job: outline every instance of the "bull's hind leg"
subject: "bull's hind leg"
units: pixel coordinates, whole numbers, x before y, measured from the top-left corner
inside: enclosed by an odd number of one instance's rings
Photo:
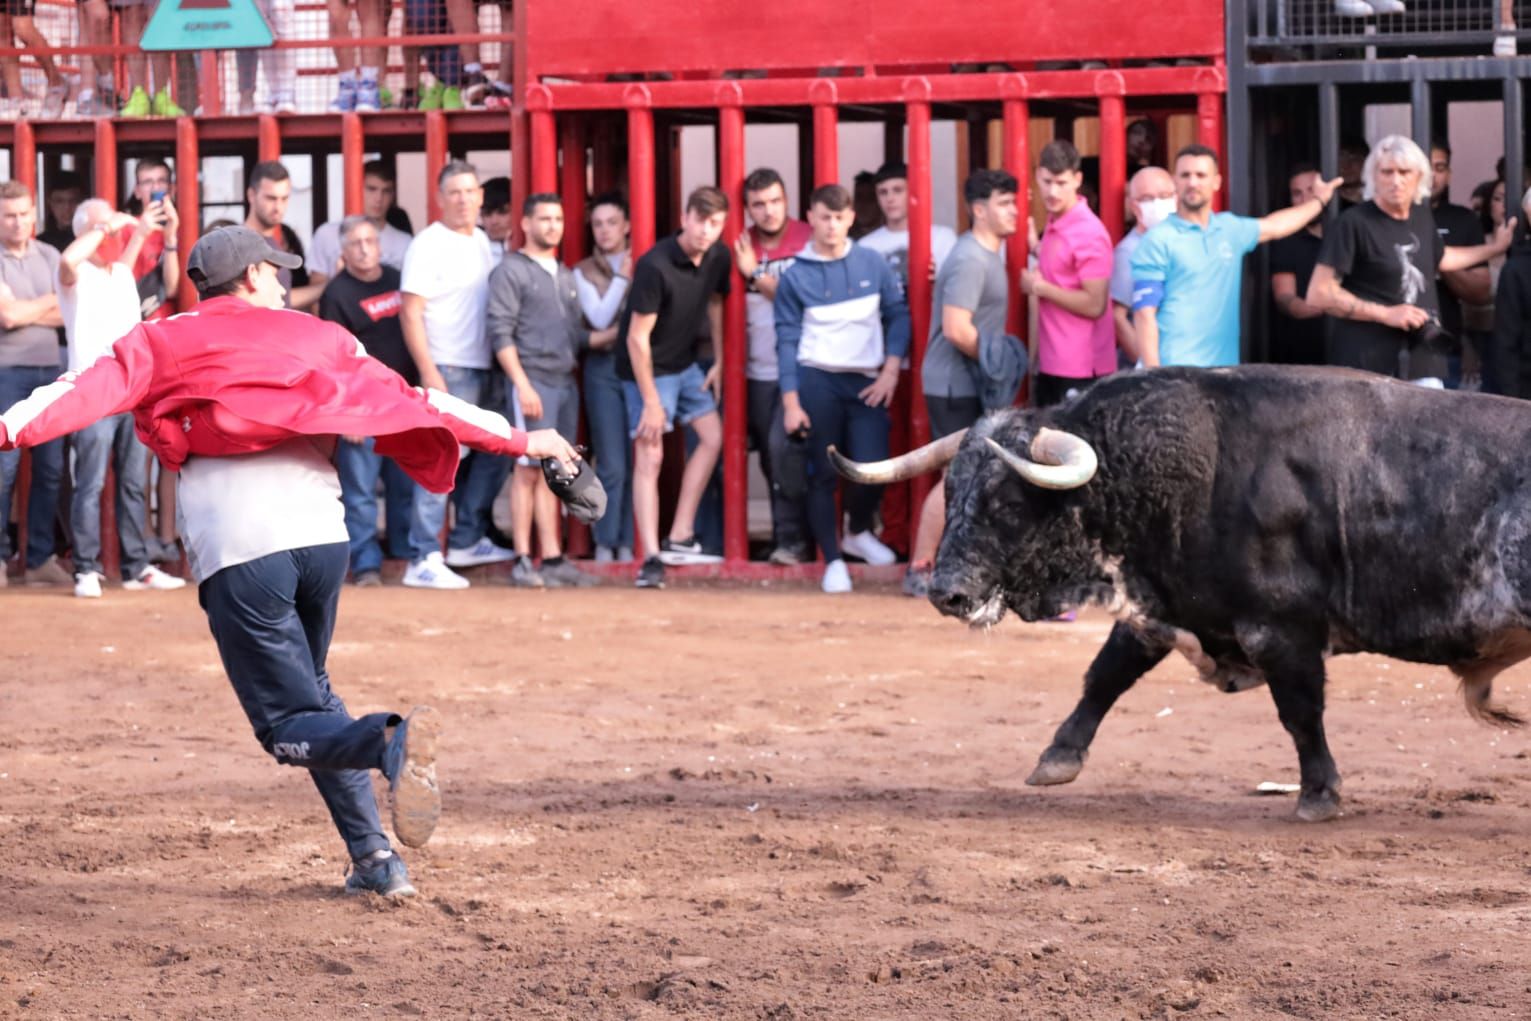
[[[1118,698],[1166,656],[1172,645],[1146,639],[1124,623],[1118,623],[1088,669],[1083,694],[1075,709],[1059,728],[1026,783],[1030,785],[1050,785],[1072,782],[1081,771],[1090,745],[1103,718]]]
[[[1265,674],[1282,723],[1294,741],[1299,760],[1301,785],[1296,817],[1303,821],[1315,822],[1328,820],[1338,816],[1340,807],[1340,778],[1327,745],[1323,720],[1325,704],[1325,668],[1320,643],[1261,629],[1254,634],[1240,634],[1241,643],[1256,664]]]

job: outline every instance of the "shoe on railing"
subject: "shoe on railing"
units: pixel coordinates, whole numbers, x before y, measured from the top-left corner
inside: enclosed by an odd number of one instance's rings
[[[153,98],[151,107],[152,115],[160,117],[181,117],[186,115],[185,110],[175,103],[167,87],[162,87]]]
[[[152,109],[152,105],[149,95],[143,86],[135,86],[124,104],[119,111],[119,116],[125,118],[141,118],[150,116]]]

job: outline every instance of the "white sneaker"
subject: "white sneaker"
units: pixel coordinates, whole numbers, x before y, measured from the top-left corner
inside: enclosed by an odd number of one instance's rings
[[[144,590],[167,591],[176,590],[184,587],[186,583],[185,579],[170,575],[150,564],[136,579],[123,582],[123,589],[135,591]]]
[[[486,536],[469,548],[449,548],[444,562],[451,567],[471,567],[514,560],[518,557],[515,551],[500,547]]]
[[[271,112],[280,115],[296,114],[298,110],[294,97],[290,95],[284,95],[274,98],[271,104]]]
[[[98,599],[102,597],[101,575],[95,572],[85,572],[75,575],[74,592],[75,596],[81,598],[91,598]]]
[[[857,557],[870,565],[883,566],[894,564],[898,557],[869,530],[863,532],[846,534],[840,543],[843,552]]]
[[[408,587],[448,590],[466,589],[470,586],[470,582],[454,572],[444,563],[442,556],[439,552],[432,552],[423,560],[412,563],[407,567],[403,577],[403,584]]]
[[[630,546],[619,546],[617,551],[616,558],[616,563],[632,563],[635,559],[633,548]]]
[[[615,562],[616,556],[616,552],[614,548],[606,546],[597,545],[595,549],[594,561],[597,563],[611,563]]]
[[[1492,52],[1495,57],[1514,57],[1517,53],[1517,41],[1514,35],[1502,35],[1497,37],[1494,42]]]
[[[825,568],[822,581],[822,591],[828,594],[848,593],[852,591],[852,583],[847,566],[843,559],[837,559],[828,563]]]

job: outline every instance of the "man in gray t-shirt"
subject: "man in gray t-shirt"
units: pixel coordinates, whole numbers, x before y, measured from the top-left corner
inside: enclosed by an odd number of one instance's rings
[[[1004,240],[1016,231],[1018,222],[1017,179],[1001,170],[980,169],[971,173],[964,185],[964,197],[969,206],[972,229],[960,238],[938,274],[933,293],[932,319],[922,370],[922,385],[934,438],[940,438],[973,425],[983,413],[977,378],[980,336],[1004,332],[1008,305],[1008,286],[1001,251]],[[937,483],[922,508],[904,590],[907,595],[923,597],[928,586],[930,569],[944,526],[944,487]]]

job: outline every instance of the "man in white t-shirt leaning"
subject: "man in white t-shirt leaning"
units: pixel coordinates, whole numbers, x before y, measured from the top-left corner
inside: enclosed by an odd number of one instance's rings
[[[411,235],[387,222],[386,217],[395,200],[395,180],[392,172],[382,160],[367,162],[363,169],[363,212],[378,230],[383,265],[402,270],[406,253],[412,240]],[[341,270],[342,243],[340,228],[343,218],[336,218],[315,229],[307,254],[305,266],[310,286],[317,286],[321,294],[325,284]]]
[[[173,217],[167,200],[150,202],[139,219],[115,211],[105,200],[93,198],[81,203],[73,218],[74,241],[61,252],[57,274],[59,306],[68,340],[68,370],[78,373],[111,351],[113,344],[140,323],[141,307],[133,266],[150,235],[163,230]],[[126,589],[172,590],[185,586],[185,580],[167,575],[151,564],[145,533],[149,451],[137,437],[131,413],[109,416],[74,434],[74,485],[70,518],[74,535],[75,596],[98,599],[102,594],[100,500],[109,463],[116,473],[116,520],[122,555],[122,578]]]
[[[899,162],[889,162],[880,167],[874,178],[876,197],[884,219],[884,225],[859,239],[856,244],[878,251],[888,262],[908,294],[909,211],[907,166]],[[949,226],[931,224],[931,279],[935,275],[957,242],[957,235]]]
[[[438,188],[443,217],[415,236],[407,253],[402,274],[402,323],[405,341],[425,387],[445,391],[474,405],[498,411],[502,398],[485,323],[489,275],[494,265],[486,232],[476,227],[484,197],[476,170],[467,162],[451,161],[438,174]],[[410,534],[411,562],[402,580],[406,586],[441,589],[465,589],[470,582],[450,569],[512,560],[516,553],[492,542],[486,534],[493,501],[512,468],[506,458],[474,452],[468,456],[455,497],[456,517],[447,541],[448,555],[443,559],[439,537],[446,520],[447,496],[416,487]]]

